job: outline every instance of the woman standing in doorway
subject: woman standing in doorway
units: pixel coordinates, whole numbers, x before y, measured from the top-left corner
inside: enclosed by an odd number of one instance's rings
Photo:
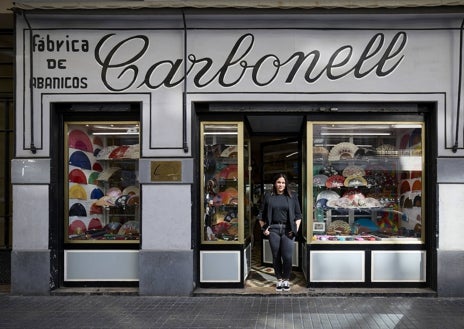
[[[264,235],[268,237],[273,258],[273,266],[277,280],[276,291],[290,291],[290,286],[289,281],[292,268],[292,261],[294,241],[300,226],[302,218],[299,202],[295,195],[288,189],[288,180],[286,174],[280,173],[274,177],[272,192],[265,195],[262,212],[262,216],[259,221]]]

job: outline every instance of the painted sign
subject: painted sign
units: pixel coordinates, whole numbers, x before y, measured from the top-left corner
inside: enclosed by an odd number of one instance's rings
[[[17,94],[17,133],[24,138],[18,138],[16,148],[18,155],[29,156],[33,138],[39,156],[48,156],[49,102],[110,102],[129,101],[143,104],[142,151],[143,156],[162,156],[167,157],[186,156],[184,145],[190,145],[190,118],[191,104],[198,102],[227,102],[239,100],[243,102],[433,102],[437,104],[437,129],[447,135],[439,138],[439,154],[445,154],[454,143],[455,119],[455,94],[459,59],[459,31],[447,28],[420,28],[419,23],[405,22],[392,28],[385,28],[382,22],[371,28],[358,28],[339,22],[337,28],[315,28],[301,29],[269,28],[193,29],[186,31],[180,28],[141,29],[142,21],[131,28],[104,29],[92,27],[92,23],[83,22],[80,28],[66,28],[65,21],[35,23],[34,29],[30,31],[25,23],[18,19],[17,48],[17,90],[25,91]],[[172,127],[186,127],[185,134]]]
[[[221,47],[223,54],[217,57],[188,53],[186,58],[170,56],[157,60],[158,55],[154,52],[157,48],[156,42],[147,35],[139,33],[133,35],[109,33],[96,40],[56,33],[34,34],[32,41],[32,52],[38,55],[43,76],[34,74],[33,85],[35,89],[86,89],[90,88],[88,74],[95,71],[79,70],[79,75],[71,75],[53,76],[52,71],[76,72],[76,67],[72,67],[69,59],[78,56],[85,57],[88,62],[87,67],[94,63],[98,66],[99,77],[107,90],[119,92],[144,89],[155,90],[162,87],[171,88],[180,85],[188,77],[196,88],[201,89],[213,85],[229,88],[236,87],[243,79],[249,79],[249,83],[258,88],[266,87],[277,81],[281,81],[285,84],[314,84],[323,78],[333,82],[349,75],[356,80],[370,75],[382,78],[394,73],[399,67],[405,56],[404,52],[408,38],[406,32],[400,31],[390,36],[380,32],[371,34],[364,45],[356,45],[348,43],[338,45],[335,49],[328,51],[316,48],[307,50],[297,49],[289,53],[283,53],[281,48],[271,53],[261,51],[256,45],[257,36],[252,33],[244,33]]]

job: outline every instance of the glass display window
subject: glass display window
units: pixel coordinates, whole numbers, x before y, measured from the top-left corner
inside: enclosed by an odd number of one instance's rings
[[[246,194],[251,192],[249,180],[249,175],[246,171],[249,161],[248,150],[249,144],[244,142],[243,122],[201,122],[202,150],[201,160],[203,164],[201,175],[202,179],[201,196],[202,211],[201,236],[202,243],[219,244],[223,243],[242,244],[249,231],[251,226],[248,212],[251,208]]]
[[[140,237],[140,198],[138,174],[139,146],[139,122],[117,122],[66,122],[65,127],[65,178],[65,233],[65,240],[69,243],[139,243]]]
[[[308,155],[308,240],[312,243],[424,243],[424,213],[422,204],[424,175],[424,126],[422,122],[368,122],[364,123],[354,122],[309,122],[308,127],[309,144]]]

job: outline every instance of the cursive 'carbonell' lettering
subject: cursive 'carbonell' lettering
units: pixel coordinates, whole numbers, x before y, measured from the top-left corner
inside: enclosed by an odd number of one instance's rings
[[[232,87],[240,83],[248,74],[253,83],[257,86],[266,86],[279,78],[288,84],[300,81],[296,79],[303,79],[307,84],[315,83],[324,76],[330,80],[337,80],[351,74],[356,78],[362,78],[370,74],[374,74],[379,77],[384,77],[392,73],[400,64],[404,57],[402,53],[406,45],[407,37],[406,32],[397,32],[388,43],[383,33],[378,33],[372,36],[363,49],[355,51],[354,46],[350,45],[344,45],[337,49],[331,54],[326,54],[316,49],[306,53],[297,50],[287,58],[283,59],[275,54],[265,54],[257,60],[250,62],[247,58],[254,48],[255,36],[249,32],[239,37],[231,49],[223,63],[216,63],[213,58],[205,57],[199,58],[194,54],[189,54],[187,58],[186,73],[182,57],[174,60],[166,59],[154,63],[148,67],[140,67],[138,60],[147,55],[147,51],[150,45],[147,37],[143,35],[136,35],[122,40],[109,47],[108,42],[116,34],[108,34],[99,41],[95,49],[95,57],[101,68],[101,80],[110,91],[122,91],[132,88],[143,88],[156,89],[162,87],[170,88],[178,85],[188,76],[193,75],[192,80],[194,85],[200,89],[216,82],[223,87]],[[359,54],[357,58],[353,57],[355,53]],[[128,47],[131,51],[127,52]]]

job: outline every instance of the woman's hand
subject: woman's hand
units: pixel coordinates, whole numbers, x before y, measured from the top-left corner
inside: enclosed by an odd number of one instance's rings
[[[263,231],[263,235],[268,236],[270,235],[269,227],[267,228]]]

